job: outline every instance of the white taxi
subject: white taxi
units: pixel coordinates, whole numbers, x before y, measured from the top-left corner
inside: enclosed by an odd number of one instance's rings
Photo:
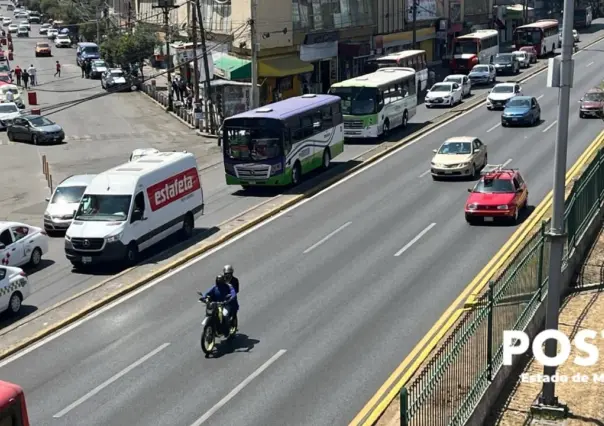
[[[48,235],[40,228],[17,222],[0,221],[0,265],[5,266],[15,266],[30,265],[34,267],[39,266],[42,260],[42,256],[48,253]]]
[[[22,303],[30,294],[30,286],[26,275],[20,267],[0,266],[0,312],[9,311],[10,314],[14,315],[18,314],[22,307]]]

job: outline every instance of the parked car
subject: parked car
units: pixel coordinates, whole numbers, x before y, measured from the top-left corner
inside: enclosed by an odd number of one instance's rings
[[[46,24],[42,24],[39,29],[39,34],[44,35],[46,35],[48,31],[52,26],[50,23],[44,23]]]
[[[108,70],[108,67],[105,61],[100,59],[98,60],[93,60],[91,64],[91,69],[90,78],[98,78],[102,77],[104,73]]]
[[[17,105],[13,102],[11,103],[4,103],[0,104],[0,129],[7,129],[15,119],[19,117],[21,113]]]
[[[107,70],[102,76],[101,79],[101,85],[103,89],[115,91],[120,90],[132,90],[128,82],[125,74],[123,70],[116,68]]]
[[[54,28],[49,28],[46,33],[48,39],[54,40],[55,38],[58,34],[58,30]]]
[[[14,34],[16,34],[18,30],[18,25],[14,24],[10,24],[8,27],[8,29],[9,33]]]
[[[72,43],[72,41],[68,35],[64,34],[57,34],[55,38],[54,37],[55,47],[60,48],[71,47]]]
[[[19,141],[30,142],[36,145],[44,143],[60,143],[64,140],[65,136],[64,130],[57,124],[46,117],[38,115],[26,115],[14,119],[9,125],[7,129],[7,135],[10,141]]]

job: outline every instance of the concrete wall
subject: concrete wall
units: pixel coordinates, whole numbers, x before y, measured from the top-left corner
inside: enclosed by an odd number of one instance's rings
[[[260,50],[284,47],[293,46],[292,7],[292,2],[289,0],[265,0],[257,2],[257,19],[258,23],[257,27]],[[250,18],[251,6],[250,0],[231,0],[232,13],[231,18],[233,23],[232,26],[233,32],[240,35],[241,31],[237,29]],[[248,28],[245,32],[238,37],[233,41],[233,45],[238,47],[241,42],[246,42],[246,46],[250,47],[250,33]],[[267,37],[262,37],[266,33],[270,35]],[[286,35],[282,32],[286,28]]]

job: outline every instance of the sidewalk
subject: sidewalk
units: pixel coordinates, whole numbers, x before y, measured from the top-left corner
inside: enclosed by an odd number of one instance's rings
[[[530,408],[541,392],[542,383],[529,383],[521,381],[521,374],[543,374],[543,367],[531,359],[524,368],[520,367],[516,381],[510,384],[500,397],[491,419],[485,421],[486,426],[553,425],[577,426],[604,425],[604,392],[602,392],[602,382],[592,380],[592,375],[600,376],[604,371],[604,339],[600,337],[591,342],[597,346],[601,356],[595,367],[581,367],[573,364],[573,360],[576,355],[587,356],[575,350],[574,345],[567,363],[557,369],[557,374],[568,376],[569,382],[556,384],[556,394],[561,402],[567,404],[571,413],[567,419],[554,421],[540,419],[530,413]],[[604,298],[602,294],[604,275],[604,234],[602,230],[586,261],[575,285],[576,291],[565,300],[560,315],[560,330],[568,336],[574,336],[580,329],[603,330]],[[576,374],[589,376],[586,382],[574,381],[570,379]]]

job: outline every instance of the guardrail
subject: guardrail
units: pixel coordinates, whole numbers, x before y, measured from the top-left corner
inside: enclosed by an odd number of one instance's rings
[[[539,231],[518,251],[513,259],[497,278],[489,283],[487,291],[469,305],[465,305],[465,311],[444,341],[423,367],[400,391],[400,426],[437,426],[462,425],[469,419],[495,374],[502,366],[502,336],[504,330],[524,330],[539,307],[547,290],[549,258],[549,243],[544,236],[550,220],[543,222]],[[566,263],[570,251],[574,248],[596,214],[604,199],[604,149],[600,149],[593,160],[575,182],[566,201],[565,216],[566,229],[568,233],[564,257]]]

